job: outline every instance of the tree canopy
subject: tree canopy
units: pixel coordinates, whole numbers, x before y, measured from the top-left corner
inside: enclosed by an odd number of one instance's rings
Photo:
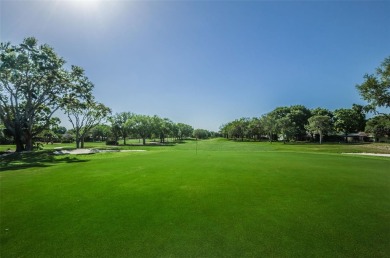
[[[306,125],[306,129],[310,132],[318,133],[319,135],[319,140],[320,144],[322,143],[323,133],[327,131],[331,131],[332,129],[332,121],[330,116],[326,115],[314,115],[308,119],[308,124]]]
[[[131,122],[134,115],[130,112],[120,112],[122,113],[117,113],[109,118],[109,120],[113,129],[115,135],[122,136],[124,141],[124,144],[126,144],[126,139],[129,135],[131,132],[132,126]]]
[[[390,121],[387,116],[381,115],[372,118],[368,120],[365,129],[365,131],[373,134],[377,142],[379,139],[377,138],[390,135]]]
[[[65,101],[71,96],[88,96],[93,86],[85,75],[81,68],[74,66],[69,70],[64,68],[65,60],[57,55],[53,48],[45,44],[40,46],[35,38],[31,37],[25,39],[20,45],[11,45],[11,43],[1,43],[0,48],[0,119],[14,138],[16,145],[16,151],[32,150],[33,146],[33,137],[37,135],[49,127],[53,120],[53,115],[59,108],[64,107]]]
[[[72,125],[75,132],[76,140],[76,148],[84,148],[84,140],[86,136],[93,128],[101,123],[111,113],[111,109],[105,106],[104,104],[93,101],[82,102],[74,101],[73,100],[72,104],[68,104],[66,108],[66,113],[70,122]]]
[[[343,108],[334,110],[334,125],[336,130],[345,134],[362,131],[364,130],[365,122],[365,115],[363,112],[363,107],[359,105],[354,105],[353,108],[349,109]]]
[[[179,139],[192,136],[198,138],[207,138],[217,134],[203,129],[195,129],[189,125],[182,123],[174,123],[171,119],[125,112],[117,113],[109,118],[111,126],[96,127],[106,120],[111,113],[111,109],[103,104],[96,101],[92,93],[94,86],[81,67],[71,65],[68,70],[65,66],[66,61],[56,53],[53,48],[45,44],[39,45],[37,39],[30,37],[25,39],[17,46],[10,43],[0,43],[0,114],[1,130],[0,138],[4,141],[12,136],[16,146],[16,151],[32,150],[34,136],[48,139],[57,138],[65,134],[66,128],[57,131],[59,120],[52,115],[61,108],[67,115],[74,129],[68,131],[66,138],[75,138],[77,147],[83,147],[84,140],[87,135],[93,132],[93,138],[106,139],[110,136],[115,138],[116,143],[121,136],[125,145],[128,137],[141,137],[144,145],[147,138],[159,138],[161,144],[170,136]],[[314,139],[319,133],[321,143],[324,134],[335,132],[346,134],[365,130],[377,136],[389,135],[389,127],[390,115],[386,112],[380,116],[372,118],[367,122],[365,112],[372,111],[377,113],[381,110],[390,108],[390,57],[386,57],[374,74],[365,74],[363,83],[356,86],[362,98],[369,104],[365,107],[353,103],[352,108],[340,108],[333,111],[322,108],[309,109],[302,105],[297,105],[277,107],[270,112],[259,117],[242,117],[221,126],[220,131],[227,138],[244,140],[245,138],[255,140],[267,138],[271,141],[276,137],[285,140],[305,140],[309,138]]]
[[[364,77],[365,81],[361,84],[358,84],[356,87],[363,99],[367,101],[368,103],[367,109],[373,111],[377,112],[377,108],[390,108],[390,56],[385,59],[377,69],[375,74],[366,74]],[[390,120],[390,115],[387,113],[385,114]]]

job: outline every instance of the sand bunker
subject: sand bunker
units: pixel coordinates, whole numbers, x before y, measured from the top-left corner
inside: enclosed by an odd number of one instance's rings
[[[390,154],[386,154],[370,153],[343,153],[341,154],[354,155],[360,155],[373,156],[388,157],[390,157]]]
[[[53,153],[57,155],[62,155],[69,154],[73,155],[86,154],[92,154],[106,152],[142,152],[147,150],[108,150],[90,149],[75,149],[73,150],[57,150],[54,152]]]

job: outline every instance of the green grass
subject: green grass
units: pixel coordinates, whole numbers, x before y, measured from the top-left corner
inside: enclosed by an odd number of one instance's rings
[[[340,155],[341,152],[359,152],[374,149],[386,150],[388,145],[330,145],[233,142],[220,139],[206,141],[190,142],[168,147],[144,147],[148,152],[101,153],[92,155],[69,156],[54,156],[48,151],[3,157],[0,178],[0,257],[388,257],[390,253],[390,158]],[[120,148],[140,148],[128,146]]]
[[[174,143],[172,139],[170,139],[162,146],[158,144],[155,144],[156,142],[152,140],[147,140],[145,146],[142,145],[142,140],[136,139],[126,139],[126,145],[123,145],[123,140],[119,141],[119,146],[108,145],[104,142],[85,142],[84,148],[112,149],[145,149],[149,150],[154,149],[161,149],[161,147],[168,147],[173,146],[178,143]],[[51,144],[41,143],[41,148],[44,150],[53,150],[58,148],[69,149],[76,149],[76,143],[55,143]],[[0,152],[13,151],[15,150],[15,145],[0,145]]]

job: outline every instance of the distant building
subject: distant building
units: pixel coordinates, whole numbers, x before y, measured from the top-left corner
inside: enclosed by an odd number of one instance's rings
[[[348,142],[370,142],[374,141],[374,137],[364,132],[361,132],[357,133],[351,133],[346,136]]]

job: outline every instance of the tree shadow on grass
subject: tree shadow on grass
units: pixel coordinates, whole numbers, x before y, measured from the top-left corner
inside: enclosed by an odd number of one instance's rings
[[[64,156],[60,156],[54,155],[52,150],[45,151],[39,151],[29,152],[2,154],[0,157],[0,172],[30,168],[42,168],[52,166],[59,163],[72,163],[85,162],[90,161],[85,159],[81,160],[76,157]]]

